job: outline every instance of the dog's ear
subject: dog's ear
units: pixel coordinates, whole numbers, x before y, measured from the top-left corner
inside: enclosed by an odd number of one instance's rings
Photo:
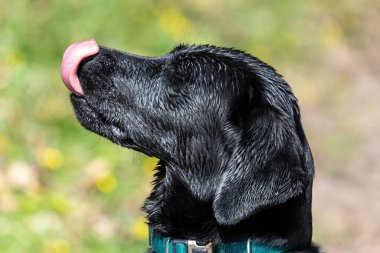
[[[295,99],[289,108],[292,112],[284,113],[284,108],[256,104],[252,110],[244,115],[245,120],[240,120],[239,128],[241,133],[240,139],[236,145],[224,172],[213,202],[213,210],[218,223],[224,225],[233,225],[266,208],[283,203],[290,199],[299,195],[304,192],[310,176],[303,165],[309,154],[309,150],[302,128],[299,117],[298,107]]]

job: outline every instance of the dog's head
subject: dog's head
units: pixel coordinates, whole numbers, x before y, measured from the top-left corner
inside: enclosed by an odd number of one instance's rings
[[[92,41],[74,45],[67,51],[62,67],[62,76],[66,84],[72,91],[71,99],[78,119],[84,127],[120,145],[134,149],[156,157],[177,168],[184,181],[190,181],[200,176],[204,182],[213,182],[208,186],[195,187],[194,180],[187,185],[199,199],[212,199],[215,216],[220,224],[234,224],[267,207],[282,203],[303,193],[311,182],[312,172],[312,158],[301,126],[298,105],[287,83],[272,68],[255,58],[238,50],[207,46],[179,46],[167,55],[160,57],[143,57],[98,46]],[[184,176],[189,172],[190,177]]]

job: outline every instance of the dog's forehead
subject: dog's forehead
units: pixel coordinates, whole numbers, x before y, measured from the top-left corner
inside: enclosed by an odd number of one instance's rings
[[[195,59],[198,57],[216,58],[220,57],[222,58],[228,56],[226,49],[219,47],[207,45],[191,45],[181,44],[177,46],[169,53],[169,54],[176,58],[184,58],[189,59],[191,58]]]
[[[232,48],[228,48],[209,45],[192,45],[180,44],[173,49],[168,55],[171,60],[171,63],[175,65],[181,65],[184,67],[188,66],[190,70],[197,67],[203,68],[208,67],[206,73],[202,73],[202,75],[214,72],[223,73],[233,71],[230,75],[237,77],[237,74],[246,72],[247,73],[252,71],[252,65],[256,65],[259,64],[258,59],[243,51]],[[264,68],[267,65],[262,64]],[[225,77],[229,79],[229,76]]]

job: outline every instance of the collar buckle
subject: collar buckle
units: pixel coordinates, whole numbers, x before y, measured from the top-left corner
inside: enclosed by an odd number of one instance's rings
[[[188,240],[187,244],[188,252],[189,253],[213,253],[213,246],[211,242],[206,245],[198,245],[195,240]]]
[[[175,253],[176,253],[176,244],[180,243],[186,246],[187,250],[187,253],[213,253],[213,247],[212,243],[208,243],[207,245],[198,245],[196,241],[194,240],[177,240],[173,239],[175,240],[170,240],[170,242],[172,245],[172,252]],[[168,250],[169,248],[169,239],[166,244],[166,251],[169,252]]]

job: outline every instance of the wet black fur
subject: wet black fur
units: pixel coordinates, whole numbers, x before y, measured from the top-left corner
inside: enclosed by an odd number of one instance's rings
[[[275,246],[289,246],[295,249],[290,252],[319,252],[318,248],[312,245],[311,199],[313,175],[313,161],[311,152],[301,124],[299,106],[289,86],[274,69],[257,59],[241,51],[211,46],[193,46],[181,45],[163,57],[143,57],[101,47],[99,54],[83,61],[78,72],[85,96],[72,95],[71,99],[78,119],[84,127],[120,145],[137,150],[160,159],[152,193],[145,202],[143,208],[152,227],[164,236],[182,239],[195,239],[202,242],[218,242],[251,238],[255,241]]]

